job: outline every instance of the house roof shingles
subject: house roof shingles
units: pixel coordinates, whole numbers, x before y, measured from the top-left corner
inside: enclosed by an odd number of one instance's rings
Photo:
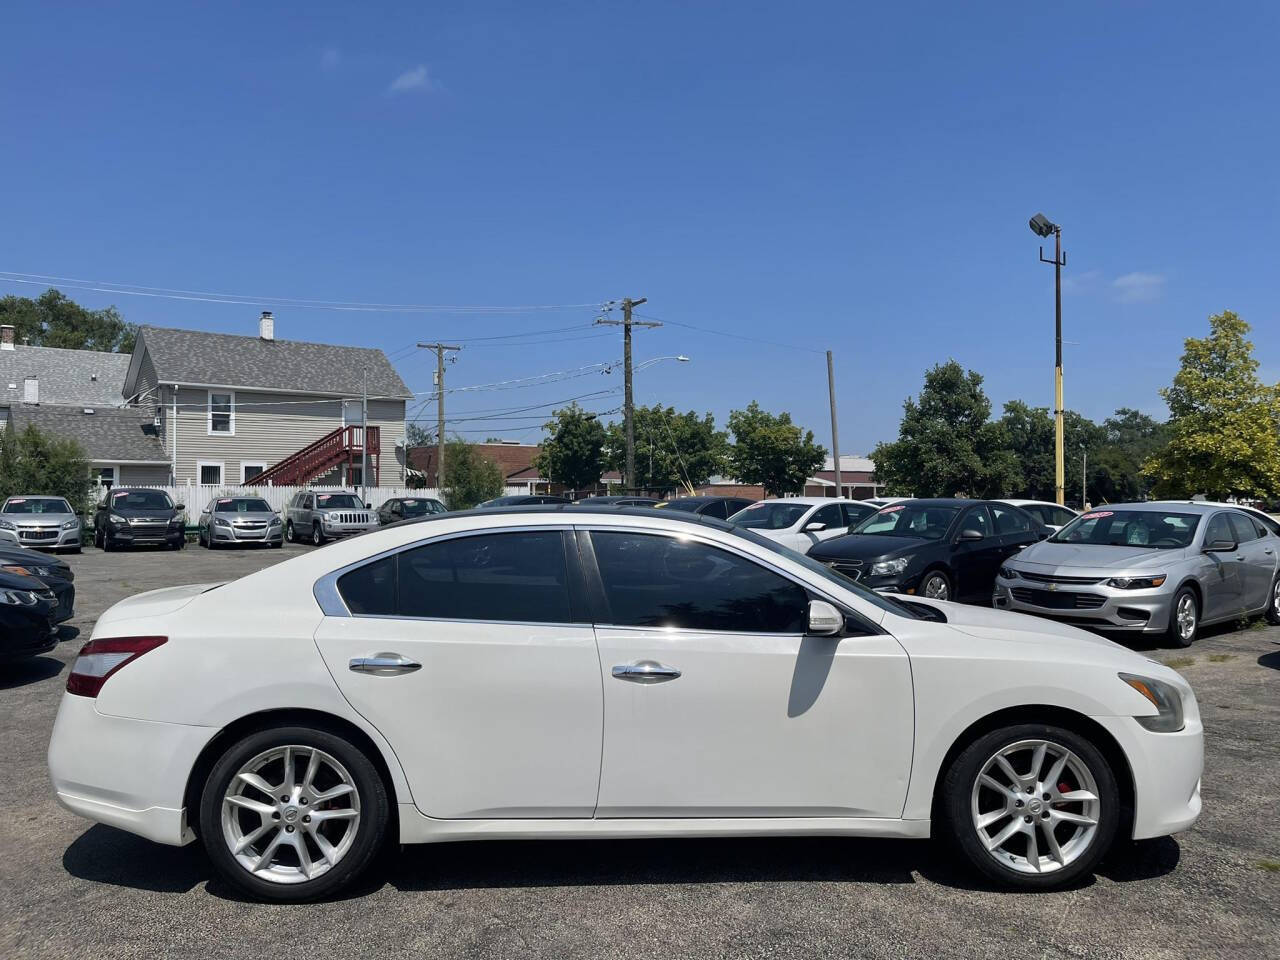
[[[98,462],[128,462],[167,463],[169,459],[159,440],[153,422],[136,409],[105,407],[92,408],[93,414],[86,414],[83,406],[15,405],[10,408],[11,421],[9,429],[21,429],[31,422],[44,432],[75,440],[82,448],[87,459]]]
[[[367,376],[368,396],[408,400],[412,395],[381,349],[344,346],[177,329],[142,326],[138,338],[139,347],[145,346],[160,382],[237,387],[257,387],[295,392],[360,396]]]
[[[23,402],[25,380],[31,376],[38,380],[40,402],[52,404],[82,404],[92,406],[121,406],[124,400],[122,391],[131,355],[83,350],[18,345],[12,350],[0,350],[0,404]]]

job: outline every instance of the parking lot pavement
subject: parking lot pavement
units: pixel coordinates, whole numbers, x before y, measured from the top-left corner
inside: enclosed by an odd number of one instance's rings
[[[1124,845],[1098,878],[1065,893],[1014,895],[989,889],[927,842],[811,839],[486,843],[417,847],[389,854],[370,880],[338,902],[280,908],[244,902],[215,880],[199,847],[167,848],[76,818],[55,806],[44,757],[67,666],[100,613],[123,596],[167,585],[228,579],[311,549],[287,545],[283,550],[103,553],[93,549],[69,558],[77,573],[77,638],[68,638],[52,653],[0,674],[0,957],[341,957],[362,955],[452,957],[948,957],[1280,957],[1280,645],[1280,628],[1217,631],[1188,651],[1151,653],[1179,668],[1197,689],[1208,732],[1203,815],[1194,829],[1177,837]],[[174,677],[173,683],[199,683],[199,677]]]

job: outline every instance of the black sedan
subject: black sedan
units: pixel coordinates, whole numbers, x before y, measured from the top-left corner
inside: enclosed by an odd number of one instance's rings
[[[535,494],[531,495],[510,495],[496,498],[477,504],[477,509],[513,506],[557,504],[568,504],[572,502],[566,497],[547,494]]]
[[[688,512],[720,519],[726,519],[755,502],[747,498],[737,497],[704,495],[684,497],[655,504],[655,508]]]
[[[1019,508],[1000,502],[950,499],[919,499],[888,505],[864,520],[847,535],[815,544],[809,556],[873,589],[942,599],[989,602],[997,572],[1005,558],[1048,535],[1047,529]]]
[[[12,661],[46,652],[56,646],[57,636],[54,615],[57,602],[52,592],[41,580],[0,569],[0,663]]]
[[[73,616],[75,595],[74,574],[70,566],[63,561],[32,549],[13,545],[0,544],[0,573],[17,574],[21,576],[33,576],[42,581],[54,594],[58,604],[53,617],[56,623],[64,622]]]
[[[602,506],[634,507],[641,506],[656,506],[660,501],[656,498],[640,496],[616,495],[587,497],[575,502],[579,505],[595,507]]]
[[[398,497],[387,500],[378,508],[378,517],[380,524],[384,525],[418,517],[446,513],[447,509],[442,502],[434,498],[420,497]]]

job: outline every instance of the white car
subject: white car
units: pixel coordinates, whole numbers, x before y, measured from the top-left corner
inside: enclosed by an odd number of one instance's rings
[[[754,503],[729,517],[729,522],[775,541],[804,554],[816,543],[846,534],[850,528],[875,512],[877,508],[858,500],[812,497],[799,497],[764,500]]]
[[[861,502],[868,504],[878,510],[888,505],[913,499],[912,497],[873,497]]]
[[[1202,724],[1193,690],[1174,670],[1072,626],[989,609],[877,595],[799,554],[724,522],[646,509],[534,508],[453,513],[391,526],[305,554],[232,582],[167,588],[126,599],[104,613],[70,671],[49,747],[50,776],[60,804],[85,817],[173,846],[200,839],[217,871],[238,888],[263,900],[298,901],[330,895],[366,868],[389,836],[405,844],[495,838],[619,838],[740,835],[947,837],[985,874],[1012,887],[1047,888],[1070,883],[1093,869],[1116,837],[1150,838],[1186,829],[1201,812]]]
[[[1056,532],[1080,515],[1078,511],[1055,503],[1043,501],[1019,499],[1005,499],[1000,501],[1020,508],[1045,526]]]

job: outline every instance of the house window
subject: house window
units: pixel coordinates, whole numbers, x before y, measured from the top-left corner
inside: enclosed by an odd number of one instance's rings
[[[246,483],[252,480],[264,472],[266,468],[266,463],[261,463],[241,462],[242,483]]]
[[[200,462],[197,464],[199,481],[203,485],[221,485],[223,482],[223,463],[219,462]]]
[[[210,390],[208,394],[208,431],[209,435],[220,434],[234,435],[234,393],[229,391],[222,392]]]
[[[113,466],[100,466],[90,468],[90,475],[93,482],[104,490],[109,489],[113,486],[116,480],[116,468]]]

